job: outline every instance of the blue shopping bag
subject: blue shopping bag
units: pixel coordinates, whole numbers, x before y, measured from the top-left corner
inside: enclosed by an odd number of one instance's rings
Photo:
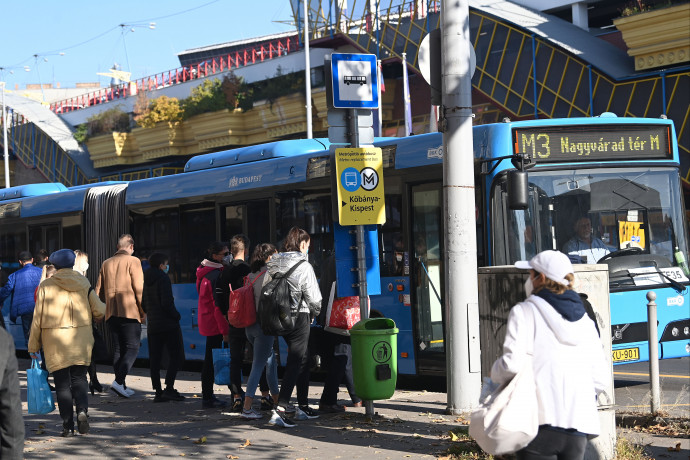
[[[46,414],[52,412],[55,408],[54,399],[47,380],[48,372],[40,368],[38,360],[33,357],[31,368],[27,370],[27,382],[28,390],[27,394],[28,404],[28,414]]]
[[[212,349],[213,364],[214,372],[214,380],[217,385],[230,385],[230,352],[229,348],[225,346],[225,342],[222,342],[222,347],[218,349]]]

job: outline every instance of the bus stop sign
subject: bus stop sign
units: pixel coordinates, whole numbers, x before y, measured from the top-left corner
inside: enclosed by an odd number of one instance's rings
[[[358,225],[381,224],[385,223],[385,204],[382,157],[382,152],[380,148],[370,147],[366,148],[340,148],[335,150],[336,176],[338,188],[338,214],[340,226]]]
[[[377,62],[375,55],[367,54],[354,54],[332,53],[331,58],[331,66],[333,97],[333,108],[360,109],[375,109],[379,108],[378,93]]]

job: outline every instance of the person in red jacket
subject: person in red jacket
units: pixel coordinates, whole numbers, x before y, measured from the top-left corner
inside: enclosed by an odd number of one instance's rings
[[[224,266],[231,259],[227,244],[220,242],[213,242],[207,250],[207,257],[201,263],[196,272],[197,278],[196,284],[198,295],[198,328],[201,335],[206,337],[205,356],[201,375],[202,397],[202,408],[208,408],[225,407],[227,403],[215,397],[213,393],[214,377],[212,350],[216,348],[221,348],[222,341],[228,342],[229,325],[224,314],[216,305],[214,297],[216,285]]]

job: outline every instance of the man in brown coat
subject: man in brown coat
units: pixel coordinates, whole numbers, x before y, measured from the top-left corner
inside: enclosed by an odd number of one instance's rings
[[[118,239],[118,250],[115,255],[104,262],[101,268],[96,286],[96,292],[106,305],[106,321],[114,340],[114,350],[113,363],[115,378],[111,386],[112,390],[120,396],[128,398],[133,395],[134,391],[126,387],[125,380],[138,354],[141,334],[141,324],[145,318],[145,314],[142,308],[143,274],[140,260],[132,255],[134,251],[134,241],[131,235],[125,234]]]

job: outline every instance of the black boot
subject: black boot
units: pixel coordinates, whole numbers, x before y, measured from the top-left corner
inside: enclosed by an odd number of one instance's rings
[[[96,365],[93,359],[88,368],[89,380],[90,381],[89,386],[92,396],[94,392],[103,393],[103,387],[98,380],[97,376]]]

